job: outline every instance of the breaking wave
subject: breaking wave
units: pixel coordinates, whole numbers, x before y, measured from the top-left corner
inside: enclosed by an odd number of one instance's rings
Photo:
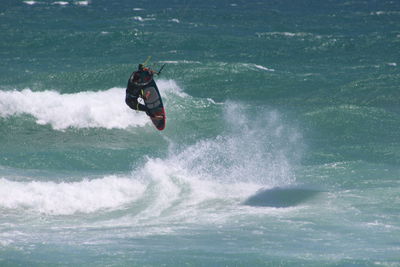
[[[147,157],[143,165],[132,170],[130,174],[92,179],[86,179],[76,182],[63,182],[35,181],[23,182],[0,178],[0,208],[13,209],[24,209],[51,215],[65,215],[77,213],[90,213],[105,210],[127,209],[134,218],[142,220],[151,218],[166,217],[176,218],[183,217],[187,221],[200,215],[223,212],[229,206],[239,205],[247,198],[261,189],[289,185],[295,183],[295,175],[293,169],[293,154],[299,153],[300,136],[294,128],[284,123],[279,113],[275,111],[264,111],[255,117],[248,114],[245,107],[237,103],[227,102],[223,111],[225,115],[226,130],[216,137],[200,140],[193,144],[182,147],[177,144],[171,144],[170,154],[162,158]],[[209,216],[200,216],[207,221]]]
[[[10,209],[26,209],[45,214],[60,215],[72,214],[77,212],[88,213],[97,211],[103,209],[115,209],[138,198],[144,192],[144,187],[137,181],[130,179],[113,176],[109,176],[101,179],[85,180],[78,182],[67,183],[67,182],[60,183],[36,181],[24,182],[11,181],[4,178],[0,178],[0,207]]]
[[[144,113],[136,112],[127,107],[124,101],[126,91],[122,88],[112,88],[108,90],[95,92],[90,91],[68,94],[64,94],[54,91],[43,91],[35,92],[29,89],[8,91],[0,91],[0,117],[16,116],[26,114],[33,116],[38,124],[43,125],[50,124],[54,130],[63,130],[70,127],[81,128],[89,128],[100,127],[110,129],[115,128],[124,129],[128,127],[142,127],[151,122]],[[173,80],[161,80],[158,83],[162,95],[165,94],[176,94],[182,97],[186,96]]]

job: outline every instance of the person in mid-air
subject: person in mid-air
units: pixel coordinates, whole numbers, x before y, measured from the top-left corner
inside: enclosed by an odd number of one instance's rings
[[[142,95],[142,89],[153,81],[153,75],[158,73],[154,71],[149,68],[145,68],[143,64],[139,64],[137,71],[133,72],[128,81],[128,84],[126,90],[126,96],[125,101],[128,106],[132,109],[146,112],[146,114],[150,116],[149,109],[145,105],[138,102],[138,98],[146,99],[147,95]]]

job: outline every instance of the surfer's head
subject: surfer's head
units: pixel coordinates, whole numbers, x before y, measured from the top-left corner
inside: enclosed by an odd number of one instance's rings
[[[143,64],[139,64],[138,66],[138,70],[143,70],[144,69],[144,65]]]

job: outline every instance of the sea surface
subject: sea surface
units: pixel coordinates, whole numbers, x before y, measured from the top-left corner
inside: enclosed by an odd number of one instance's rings
[[[137,1],[129,0],[62,0],[0,0],[0,266],[400,266],[400,1],[396,0],[170,0]],[[161,75],[155,77],[166,109],[167,125],[165,131],[158,131],[145,114],[129,109],[124,102],[126,84],[131,73],[149,57],[148,65],[155,70],[166,64]]]

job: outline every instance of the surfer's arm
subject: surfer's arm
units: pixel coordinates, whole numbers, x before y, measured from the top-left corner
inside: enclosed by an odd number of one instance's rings
[[[157,75],[160,73],[153,70],[149,69],[149,74],[153,76],[153,75]]]

